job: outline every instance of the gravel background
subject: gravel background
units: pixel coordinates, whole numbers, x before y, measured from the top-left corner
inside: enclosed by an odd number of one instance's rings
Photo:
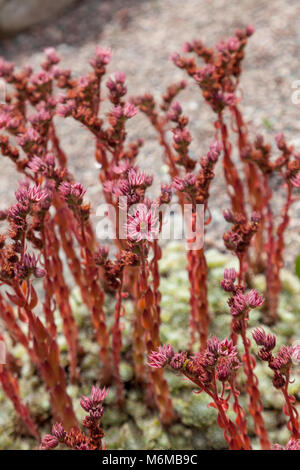
[[[0,55],[20,65],[39,65],[44,47],[55,46],[62,57],[62,67],[71,67],[76,74],[86,74],[89,68],[88,61],[96,45],[110,46],[114,53],[109,72],[120,70],[126,71],[129,95],[150,91],[159,97],[168,84],[185,76],[168,60],[173,51],[179,51],[183,42],[195,38],[201,39],[211,46],[224,37],[231,35],[235,28],[251,24],[256,26],[256,34],[249,40],[240,88],[243,95],[243,110],[251,131],[263,133],[270,141],[277,132],[285,131],[287,137],[300,152],[300,106],[292,103],[292,83],[300,78],[299,58],[300,34],[299,21],[300,5],[297,0],[245,0],[241,1],[235,0],[139,0],[87,0],[79,2],[59,18],[18,35],[0,42]],[[77,179],[88,187],[88,196],[95,205],[100,201],[101,195],[93,159],[94,142],[90,135],[76,123],[68,118],[58,127],[62,142],[69,155],[71,168]],[[213,114],[204,102],[198,90],[191,84],[179,97],[184,109],[191,119],[190,127],[194,139],[192,147],[195,156],[204,154],[213,135]],[[140,158],[141,166],[156,174],[157,183],[166,178],[166,169],[161,163],[161,150],[147,121],[143,116],[137,116],[131,123],[130,138],[144,137],[146,144]],[[214,221],[210,228],[207,239],[214,239],[222,247],[221,234],[224,227],[222,210],[228,206],[220,164],[212,191],[212,199],[218,203],[213,209]],[[17,184],[16,175],[11,164],[5,159],[0,159],[0,207],[6,207],[13,197],[12,189]],[[287,261],[292,262],[300,248],[298,218],[300,214],[300,204],[296,203],[292,210],[293,219],[287,236],[288,252]],[[281,191],[277,191],[275,202],[279,212],[282,201]]]

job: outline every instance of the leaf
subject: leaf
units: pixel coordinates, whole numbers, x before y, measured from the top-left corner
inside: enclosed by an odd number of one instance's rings
[[[25,300],[20,297],[16,295],[10,294],[10,293],[6,291],[6,294],[11,301],[11,302],[20,307],[23,307],[25,304]]]
[[[300,280],[300,254],[299,254],[296,259],[295,266],[295,270],[296,274]]]
[[[31,297],[29,306],[30,310],[34,309],[38,302],[38,298],[35,290],[32,284],[31,286]]]

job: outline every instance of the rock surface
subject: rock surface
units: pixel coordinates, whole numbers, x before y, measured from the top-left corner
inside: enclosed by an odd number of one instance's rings
[[[42,21],[52,18],[77,0],[43,0],[42,2],[39,0],[0,0],[0,35],[12,34],[23,30]]]

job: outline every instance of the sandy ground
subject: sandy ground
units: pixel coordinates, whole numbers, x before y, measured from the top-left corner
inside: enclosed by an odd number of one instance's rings
[[[242,107],[251,131],[263,133],[270,141],[277,132],[285,131],[287,137],[300,152],[300,106],[292,103],[292,83],[300,78],[299,56],[300,34],[299,21],[300,5],[298,0],[242,0],[148,0],[86,0],[80,2],[58,19],[0,42],[0,55],[20,65],[38,65],[41,60],[43,47],[55,46],[62,57],[63,67],[71,67],[76,74],[85,74],[88,69],[88,60],[96,45],[110,46],[114,53],[109,72],[120,70],[126,71],[129,95],[150,91],[158,98],[170,83],[184,77],[183,73],[174,66],[169,59],[171,53],[180,49],[183,42],[195,38],[201,39],[210,45],[231,34],[235,29],[249,23],[255,25],[256,32],[249,42],[241,85],[243,100]],[[94,142],[86,132],[70,119],[60,122],[59,133],[64,147],[69,154],[71,171],[88,189],[88,196],[95,206],[102,199],[93,160]],[[209,141],[213,136],[213,114],[191,82],[188,88],[179,96],[185,112],[190,116],[193,139],[192,151],[196,157],[206,152]],[[154,134],[144,116],[137,116],[131,126],[130,138],[144,137],[146,144],[140,158],[141,166],[155,173],[157,183],[166,178],[166,172],[161,163],[161,150],[156,142]],[[220,167],[212,189],[214,205],[213,212],[214,220],[207,237],[216,239],[222,248],[221,234],[224,228],[222,209],[229,207]],[[6,208],[13,195],[12,189],[17,183],[16,175],[7,159],[0,159],[0,207]],[[288,259],[291,263],[300,250],[298,218],[300,214],[300,203],[293,205],[293,218],[287,238],[288,246]],[[282,199],[279,191],[275,201],[279,212]]]

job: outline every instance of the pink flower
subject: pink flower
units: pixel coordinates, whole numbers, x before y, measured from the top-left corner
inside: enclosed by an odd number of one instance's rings
[[[224,93],[223,95],[223,99],[224,103],[228,105],[229,106],[234,106],[237,102],[237,100],[234,94],[232,93]]]
[[[171,359],[174,355],[174,351],[172,346],[170,344],[166,344],[166,345],[159,346],[158,351],[159,353],[163,354],[168,358],[166,359]]]
[[[182,47],[182,52],[187,53],[191,52],[193,51],[193,47],[191,43],[187,42],[185,42]]]
[[[180,58],[180,55],[179,54],[175,52],[176,53],[171,54],[170,58],[172,62],[173,62],[176,66]]]
[[[219,350],[220,341],[219,340],[216,336],[213,336],[212,338],[207,341],[207,348],[209,352],[213,354],[217,354]]]
[[[64,103],[59,103],[57,106],[56,110],[56,114],[64,118],[70,116],[75,108],[75,100],[71,99],[72,100],[68,100]]]
[[[238,316],[242,314],[246,311],[247,307],[246,298],[242,293],[238,293],[234,296],[233,303],[231,309],[231,314],[234,316]]]
[[[84,89],[89,87],[91,84],[90,77],[88,76],[80,76],[78,82],[79,86]]]
[[[106,389],[105,386],[102,390],[100,387],[96,386],[92,386],[91,398],[94,404],[97,404],[102,403],[108,394],[109,393],[109,389]]]
[[[128,119],[134,117],[138,112],[138,108],[134,106],[134,105],[130,103],[126,103],[124,106],[123,110],[124,116]]]
[[[227,46],[229,51],[232,52],[233,52],[239,49],[240,45],[240,44],[239,40],[235,37],[230,37],[227,41]]]
[[[223,356],[236,356],[237,354],[237,350],[235,345],[234,347],[232,340],[230,339],[229,341],[226,337],[224,340],[219,343],[218,349],[218,353]]]
[[[117,105],[119,106],[114,107],[111,113],[116,119],[121,119],[123,116],[123,109],[121,105]]]
[[[298,174],[298,175],[291,179],[291,181],[293,185],[294,186],[298,188],[300,188],[300,174]]]
[[[297,345],[293,345],[292,350],[292,355],[291,353],[292,360],[294,364],[299,364],[300,362],[300,344],[295,344]]]
[[[283,151],[286,146],[285,135],[284,137],[283,131],[275,136],[275,139],[278,149]]]
[[[130,167],[130,163],[129,160],[125,159],[122,159],[118,164],[113,166],[112,169],[114,173],[120,175],[127,172],[128,171]]]
[[[189,144],[191,141],[192,140],[190,132],[186,129],[187,128],[182,129],[177,128],[173,130],[173,138],[175,143],[178,144]]]
[[[51,78],[48,72],[44,71],[41,71],[37,73],[32,75],[31,78],[33,84],[39,87],[43,86],[47,84],[51,81]]]
[[[173,183],[173,187],[178,191],[187,191],[191,189],[195,184],[196,180],[196,176],[191,173],[189,173],[185,175],[184,178],[176,177],[174,178]]]
[[[48,194],[47,190],[43,190],[40,185],[36,185],[27,189],[27,196],[29,201],[35,203],[43,201],[48,198]]]
[[[174,352],[172,346],[168,344],[169,345],[163,345],[158,348],[158,351],[152,351],[152,352],[148,357],[148,365],[153,368],[162,368],[166,366],[174,355]]]
[[[179,117],[182,112],[182,109],[180,104],[177,101],[173,103],[170,109],[167,114],[168,118],[172,121],[176,122],[177,121]]]
[[[226,292],[230,292],[234,290],[234,281],[236,280],[237,274],[234,268],[229,268],[231,269],[225,269],[224,272],[224,279],[220,282],[221,286]]]
[[[90,63],[92,67],[96,68],[100,68],[110,63],[112,55],[111,50],[110,48],[103,48],[99,46],[98,45],[95,49],[95,57],[90,60]]]
[[[55,423],[52,427],[52,432],[53,436],[55,436],[59,441],[63,441],[66,435],[66,432],[64,428],[63,427],[62,423],[58,422],[59,423]]]
[[[252,336],[257,345],[262,346],[264,346],[266,339],[266,334],[263,328],[259,327],[258,328],[254,328],[256,329],[252,332]]]
[[[36,203],[41,202],[48,198],[48,191],[41,188],[41,186],[37,184],[31,187],[30,187],[26,185],[21,186],[15,193],[16,199],[17,197],[18,202],[22,203],[26,203],[27,202]]]
[[[0,58],[0,76],[3,77],[7,78],[9,80],[11,79],[13,74],[14,68],[14,64],[6,61],[4,59]]]
[[[45,270],[37,267],[37,261],[38,261],[35,255],[33,254],[25,253],[23,259],[23,264],[18,265],[18,275],[19,277],[24,279],[33,274],[36,278],[40,278],[44,277],[45,273]]]
[[[246,32],[247,36],[249,36],[253,35],[255,31],[255,27],[252,25],[247,25],[246,28]]]
[[[153,179],[153,177],[145,174],[144,172],[139,172],[132,168],[128,172],[128,179],[130,186],[135,187],[142,187],[151,186]]]
[[[40,448],[43,449],[47,450],[55,448],[59,443],[58,438],[49,434],[46,434],[42,440],[41,443]]]
[[[226,221],[230,223],[235,223],[235,219],[234,215],[230,209],[225,209],[223,212],[223,216]]]
[[[159,221],[158,217],[154,215],[154,210],[148,209],[144,204],[140,204],[138,209],[133,216],[129,215],[128,218],[127,229],[128,237],[132,240],[139,242],[143,240],[151,241],[158,238],[159,230]]]
[[[93,407],[93,402],[90,398],[86,396],[82,396],[80,400],[80,404],[83,409],[87,412],[89,412]]]
[[[201,83],[211,78],[213,73],[214,73],[215,69],[214,65],[210,64],[208,64],[202,68],[197,70],[193,76],[193,77],[201,86]]]
[[[258,294],[258,292],[254,289],[253,289],[246,295],[246,299],[247,303],[250,308],[255,308],[261,306],[264,301],[264,300],[263,296]]]
[[[230,371],[229,364],[225,361],[220,361],[222,362],[218,363],[216,371],[217,373],[217,378],[222,382],[227,381],[230,375]]]
[[[5,128],[7,124],[9,118],[7,114],[3,112],[0,112],[0,128]]]
[[[70,205],[71,204],[76,204],[78,205],[82,204],[82,201],[86,191],[80,183],[74,183],[65,182],[61,183],[58,189]]]
[[[17,141],[20,146],[23,147],[30,143],[35,143],[39,142],[40,138],[40,134],[32,127],[31,127],[27,129],[25,133],[22,134],[17,137]]]
[[[300,439],[297,439],[291,438],[287,444],[286,446],[286,450],[300,450]]]
[[[57,53],[55,49],[56,48],[50,47],[44,49],[44,52],[47,58],[52,64],[56,64],[60,62],[60,58]]]
[[[174,370],[178,370],[182,369],[187,358],[187,353],[183,352],[175,354],[174,355],[171,360],[170,365]]]
[[[220,142],[216,141],[215,141],[210,144],[210,148],[208,153],[207,154],[208,160],[214,163],[217,161],[219,156],[222,149],[222,145]]]
[[[118,83],[124,83],[126,79],[126,74],[124,72],[120,71],[118,72],[116,72],[114,76],[115,77],[115,81]]]

